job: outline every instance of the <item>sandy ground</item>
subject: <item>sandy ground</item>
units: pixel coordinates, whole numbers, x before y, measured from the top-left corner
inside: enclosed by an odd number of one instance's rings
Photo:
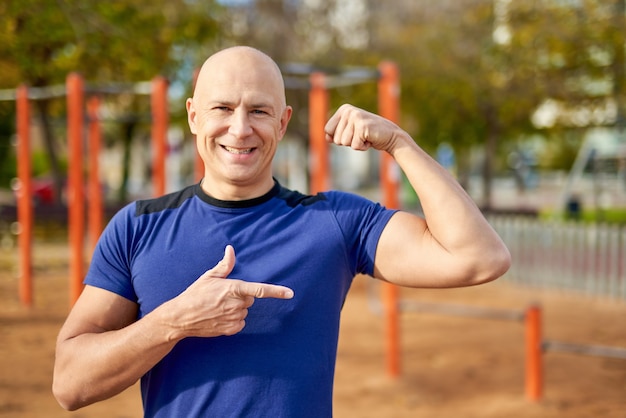
[[[524,327],[520,321],[454,316],[431,312],[404,312],[401,316],[401,376],[393,380],[385,371],[383,318],[377,312],[376,284],[370,279],[359,276],[355,282],[344,308],[335,385],[335,417],[429,417],[509,417],[626,418],[626,360],[550,351],[543,356],[544,372],[544,390],[541,402],[528,402],[524,395]],[[69,309],[67,277],[67,247],[48,244],[35,249],[35,305],[29,309],[22,307],[18,300],[14,249],[0,249],[0,417],[72,417],[117,418],[142,416],[138,385],[111,399],[72,413],[63,411],[54,400],[50,391],[55,337]],[[466,289],[434,290],[402,290],[403,300],[471,306],[521,312],[533,302],[542,306],[544,338],[573,343],[626,347],[626,302],[602,299],[518,287],[503,279],[487,285]]]

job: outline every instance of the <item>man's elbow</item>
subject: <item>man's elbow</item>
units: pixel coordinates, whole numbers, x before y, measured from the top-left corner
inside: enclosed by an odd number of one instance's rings
[[[58,387],[58,384],[54,383],[52,389],[53,394],[59,405],[64,409],[68,411],[74,411],[80,408],[79,404],[69,396],[70,395]]]
[[[482,284],[490,282],[503,276],[509,269],[511,267],[512,259],[510,252],[506,246],[503,243],[499,248],[489,251],[487,257],[482,257],[483,261],[477,270],[472,284]]]
[[[59,405],[64,409],[68,411],[74,411],[79,409],[87,405],[88,403],[83,401],[78,394],[70,389],[69,388],[70,385],[62,383],[61,379],[54,375],[52,387],[52,392]]]

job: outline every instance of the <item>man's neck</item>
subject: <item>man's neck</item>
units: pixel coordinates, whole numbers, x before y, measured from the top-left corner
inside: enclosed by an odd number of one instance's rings
[[[204,177],[201,183],[201,188],[207,195],[219,200],[226,201],[236,201],[249,200],[263,196],[271,190],[274,185],[274,179],[271,177],[261,183],[256,181],[254,185],[245,185],[233,182],[232,183],[214,182]]]

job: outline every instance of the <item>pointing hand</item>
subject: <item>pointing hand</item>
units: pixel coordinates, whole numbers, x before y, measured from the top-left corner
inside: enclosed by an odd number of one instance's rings
[[[174,299],[176,316],[173,320],[182,333],[182,337],[192,336],[207,337],[223,335],[232,335],[241,331],[245,325],[245,319],[248,313],[248,308],[253,305],[256,298],[267,298],[290,299],[294,296],[293,291],[287,287],[263,283],[257,283],[228,278],[235,265],[236,259],[233,247],[228,245],[221,261],[202,275],[178,297]]]

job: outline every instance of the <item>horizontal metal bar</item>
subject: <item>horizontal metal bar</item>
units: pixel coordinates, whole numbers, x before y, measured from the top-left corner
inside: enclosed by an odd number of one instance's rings
[[[311,86],[307,76],[316,71],[326,74],[326,88],[330,89],[340,87],[355,85],[380,79],[380,72],[376,69],[361,67],[356,67],[330,73],[306,64],[290,64],[283,67],[285,87],[289,89],[309,90]],[[129,93],[141,95],[149,95],[152,91],[151,81],[132,83],[85,84],[85,94],[114,94]],[[39,100],[63,97],[67,94],[65,84],[41,87],[28,87],[28,98],[32,100]],[[0,90],[0,101],[14,101],[16,97],[15,89]]]
[[[436,303],[413,301],[407,301],[405,300],[400,302],[400,311],[423,312],[434,313],[447,315],[478,318],[500,320],[519,321],[523,320],[525,316],[525,312],[521,311],[487,308],[467,305],[449,304]]]
[[[16,90],[14,89],[2,89],[4,90],[0,90],[0,101],[15,101],[16,99]]]
[[[152,86],[151,81],[143,81],[145,82],[129,83],[85,84],[85,93],[90,94],[113,94],[130,93],[140,95],[150,95],[152,91]],[[65,84],[58,85],[54,85],[42,87],[28,87],[28,98],[31,100],[40,100],[65,97],[67,93]],[[0,91],[0,101],[14,101],[16,98],[16,89],[4,89]]]
[[[330,89],[333,88],[343,87],[361,84],[376,81],[378,77],[374,77],[370,74],[355,74],[351,76],[347,76],[345,74],[326,76],[326,88]]]
[[[39,87],[28,87],[28,98],[32,100],[38,100],[63,97],[66,95],[66,90],[65,85],[51,85],[53,86]],[[14,101],[16,98],[16,89],[4,89],[0,91],[0,101]]]
[[[626,360],[626,348],[595,345],[589,345],[549,340],[545,340],[542,345],[543,351],[553,351],[566,352],[601,357],[608,357]]]
[[[86,93],[96,94],[94,93],[107,94],[114,94],[129,93],[141,95],[150,95],[152,92],[152,81],[142,81],[144,82],[128,83],[118,83],[96,84],[88,84],[85,89]]]
[[[312,87],[308,79],[309,78],[291,77],[284,77],[285,89],[304,90],[308,90]]]
[[[308,78],[308,76],[316,71],[325,75],[325,87],[328,89],[356,85],[378,80],[380,77],[380,73],[376,68],[360,67],[355,67],[337,70],[326,68],[319,68],[309,64],[291,63],[281,66],[284,75],[285,87],[289,89],[308,89],[311,87]]]

